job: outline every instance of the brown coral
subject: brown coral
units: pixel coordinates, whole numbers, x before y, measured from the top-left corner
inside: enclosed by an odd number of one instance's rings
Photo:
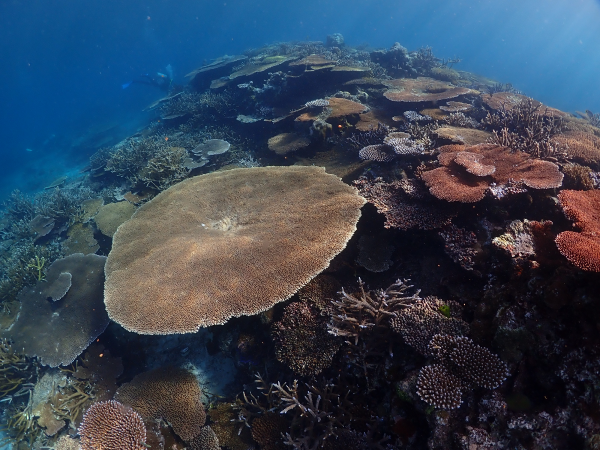
[[[131,407],[146,419],[157,419],[161,418],[169,422],[177,435],[186,441],[190,441],[200,434],[206,418],[204,408],[200,400],[201,392],[198,382],[194,375],[187,370],[178,368],[169,367],[156,369],[137,375],[132,381],[121,386],[115,394],[115,399]]]
[[[566,231],[559,234],[555,241],[560,252],[570,261],[578,267],[584,270],[596,272],[600,272],[600,190],[581,191],[565,190],[559,193],[559,199],[566,216],[575,222],[575,227],[581,232]]]
[[[267,413],[259,417],[252,421],[251,429],[253,438],[260,446],[261,450],[278,450],[285,446],[282,435],[289,430],[289,425],[285,419],[279,414],[268,412]]]
[[[356,102],[343,98],[332,97],[328,99],[331,112],[328,118],[337,118],[346,116],[355,115],[365,112],[368,108],[360,103]]]
[[[462,402],[462,385],[461,380],[450,372],[444,365],[437,364],[423,367],[420,372],[417,381],[417,393],[420,398],[427,403],[437,408],[448,409],[454,409],[459,407]]]
[[[430,296],[419,300],[409,307],[398,312],[396,317],[390,321],[391,328],[402,336],[405,342],[423,355],[429,355],[429,343],[436,334],[442,333],[448,335],[461,335],[466,334],[469,330],[469,325],[460,318],[460,313],[461,309],[458,303],[451,301],[445,302],[435,297]],[[442,314],[445,309],[449,311],[448,315]]]
[[[146,429],[143,421],[138,413],[116,401],[110,401],[94,403],[86,412],[82,423],[78,430],[80,437],[80,445],[82,450],[146,450]]]
[[[343,249],[355,230],[364,200],[355,190],[321,168],[293,166],[235,169],[191,178],[172,187],[141,207],[132,219],[120,227],[115,236],[106,267],[105,303],[111,318],[130,330],[147,334],[162,334],[195,332],[201,327],[225,323],[230,317],[257,314],[290,297],[301,287],[328,266],[330,260]]]
[[[231,450],[246,450],[254,445],[248,427],[237,423],[238,413],[230,403],[217,403],[216,407],[209,409],[208,414],[211,421],[211,427],[215,433],[219,440],[220,445],[224,448]]]
[[[434,196],[443,200],[467,203],[473,203],[482,199],[492,182],[502,185],[506,185],[510,182],[519,182],[531,188],[538,189],[544,189],[560,187],[562,183],[563,175],[554,163],[533,158],[524,152],[513,152],[508,148],[490,144],[481,144],[468,147],[456,145],[444,146],[439,148],[438,162],[443,166],[423,173],[421,177],[425,182]]]
[[[296,151],[309,145],[310,141],[307,137],[299,135],[295,133],[284,133],[271,137],[268,141],[268,148],[272,151],[279,155],[284,155]]]
[[[506,363],[500,360],[498,356],[490,352],[487,348],[474,344],[472,340],[467,337],[461,336],[452,336],[439,334],[433,337],[429,345],[431,353],[441,362],[458,374],[466,385],[470,384],[489,389],[495,389],[501,385],[508,375],[508,369]]]
[[[120,225],[131,217],[136,208],[133,204],[127,201],[123,201],[121,202],[111,203],[101,206],[94,219],[99,230],[105,235],[109,237],[112,237]]]
[[[574,160],[579,161],[585,164],[593,165],[597,167],[600,163],[600,137],[596,136],[593,132],[587,131],[578,131],[568,131],[563,134],[556,136],[554,139],[559,145],[566,149],[567,155]]]
[[[311,54],[301,59],[294,61],[289,64],[290,67],[299,66],[304,66],[309,67],[314,70],[318,68],[326,67],[330,67],[336,63],[336,61],[330,60],[321,55],[315,54]]]
[[[420,102],[432,102],[451,99],[463,95],[476,92],[468,88],[458,87],[431,78],[423,77],[419,77],[415,79],[404,78],[386,81],[383,83],[390,89],[383,94],[386,98],[394,102],[405,102],[409,103]]]
[[[463,170],[453,167],[441,167],[430,171],[425,172],[420,176],[429,188],[431,194],[439,199],[453,202],[474,203],[483,199],[490,182],[489,180],[466,176]]]
[[[385,144],[376,144],[374,145],[369,145],[363,148],[359,152],[359,156],[361,159],[380,162],[388,162],[393,160],[397,156],[392,146]]]
[[[476,176],[481,177],[491,175],[495,172],[496,168],[494,165],[488,165],[482,164],[481,160],[484,158],[483,155],[466,151],[461,151],[463,152],[458,152],[454,160],[456,163],[465,167],[466,171]]]
[[[384,182],[382,178],[371,180],[362,177],[354,182],[363,196],[377,208],[378,212],[384,214],[386,219],[385,228],[398,228],[403,230],[412,229],[420,229],[427,230],[439,228],[450,223],[454,214],[444,205],[435,204],[435,199],[431,199],[424,187],[420,186],[418,180],[399,180],[388,183]]]
[[[210,426],[205,425],[200,432],[194,439],[190,441],[188,446],[189,450],[220,450],[219,440],[217,436]]]
[[[281,320],[273,324],[272,335],[275,345],[275,351],[277,359],[288,366],[296,373],[302,376],[317,375],[331,365],[333,358],[343,342],[327,333],[326,320],[320,316],[318,309],[305,302],[294,302],[285,308]]]
[[[452,101],[448,101],[445,106],[443,105],[439,107],[440,110],[452,113],[456,112],[465,111],[473,108],[472,104],[467,103]]]

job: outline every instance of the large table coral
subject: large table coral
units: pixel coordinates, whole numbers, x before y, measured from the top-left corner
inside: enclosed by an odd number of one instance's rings
[[[141,207],[130,221],[122,225],[115,234],[106,268],[105,303],[110,317],[129,330],[145,334],[165,334],[194,332],[202,327],[224,323],[231,317],[257,314],[288,298],[329,265],[330,260],[341,251],[355,231],[361,208],[365,201],[355,190],[321,168],[293,166],[240,169],[213,173],[189,179],[172,187]]]

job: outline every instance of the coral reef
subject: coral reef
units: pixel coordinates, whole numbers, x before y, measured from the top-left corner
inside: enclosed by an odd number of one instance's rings
[[[466,270],[473,270],[474,261],[477,251],[474,247],[477,242],[475,234],[451,224],[441,230],[438,234],[444,239],[444,250],[452,259],[452,260]]]
[[[390,328],[401,335],[406,343],[423,355],[429,355],[429,344],[435,335],[440,334],[451,336],[460,336],[468,333],[470,326],[460,318],[462,309],[458,303],[453,301],[444,301],[432,296],[420,299],[410,306],[398,312],[396,317],[390,320]]]
[[[494,135],[493,143],[510,148],[514,151],[520,151],[528,153],[536,157],[556,157],[564,153],[558,144],[552,138],[563,131],[563,118],[546,108],[542,111],[542,104],[526,97],[511,107],[507,107],[505,103],[495,112],[489,113],[483,122],[489,130],[493,131]]]
[[[415,79],[409,78],[391,80],[382,82],[388,89],[384,94],[385,98],[393,102],[408,103],[435,102],[452,99],[469,94],[474,92],[470,89],[461,87],[457,87],[431,78],[423,77],[419,77]]]
[[[0,340],[0,394],[3,441],[18,449],[95,448],[91,438],[73,439],[79,426],[83,438],[98,402],[117,400],[125,404],[110,413],[143,416],[146,438],[122,443],[130,429],[108,438],[102,448],[210,449],[385,450],[508,448],[530,449],[597,448],[599,440],[599,242],[600,132],[598,114],[588,111],[570,115],[525,96],[512,87],[453,67],[460,59],[441,59],[428,47],[410,51],[398,43],[385,50],[351,46],[336,33],[325,42],[283,42],[216,59],[190,73],[187,86],[179,86],[148,107],[148,125],[111,147],[99,142],[84,173],[61,174],[40,193],[11,193],[0,216],[0,322],[6,340]],[[60,258],[99,260],[106,254],[108,282],[103,286],[101,265],[80,273]],[[81,317],[101,322],[97,331],[82,333]],[[119,418],[101,426],[108,432],[119,425]],[[107,325],[106,308],[119,323]]]
[[[377,333],[380,328],[388,329],[390,319],[396,316],[398,311],[419,300],[418,291],[409,296],[407,291],[414,287],[407,285],[403,281],[399,280],[386,289],[376,292],[365,291],[363,282],[359,279],[360,294],[356,296],[346,293],[343,289],[341,298],[332,303],[332,320],[328,331],[335,336],[340,336],[357,345],[361,336]]]
[[[375,206],[379,212],[384,214],[386,218],[385,228],[397,228],[405,230],[413,228],[428,230],[439,228],[450,223],[453,212],[443,205],[435,205],[434,200],[426,198],[427,194],[416,180],[403,180],[386,183],[380,177],[370,181],[364,176],[354,182],[362,196]]]

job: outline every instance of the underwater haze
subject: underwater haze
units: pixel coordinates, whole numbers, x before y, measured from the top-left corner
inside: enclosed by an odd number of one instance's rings
[[[0,450],[432,450],[547,449],[594,450],[600,445],[600,0],[0,0]]]
[[[121,138],[148,120],[143,108],[162,94],[145,85],[123,90],[121,85],[142,74],[162,71],[169,64],[173,67],[176,82],[184,83],[183,75],[205,62],[224,54],[236,54],[248,49],[279,41],[324,40],[329,33],[342,33],[349,44],[388,49],[395,41],[412,51],[429,45],[438,57],[462,59],[456,68],[470,71],[507,83],[549,105],[566,111],[585,110],[600,111],[598,76],[600,72],[600,2],[589,0],[512,0],[499,2],[493,0],[355,1],[256,1],[230,0],[213,2],[201,1],[116,0],[76,2],[69,0],[5,0],[0,5],[0,70],[2,182],[0,192],[4,195],[16,187],[26,192],[38,189],[64,172],[85,164],[90,154],[105,142]]]

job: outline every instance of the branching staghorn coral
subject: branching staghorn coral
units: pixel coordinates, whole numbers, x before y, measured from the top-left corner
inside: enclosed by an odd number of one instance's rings
[[[14,352],[9,342],[5,339],[0,339],[0,401],[7,401],[12,402],[12,397],[18,392],[22,385],[31,381],[35,374],[35,367],[31,361],[27,358]]]
[[[3,303],[14,300],[16,296],[23,287],[34,284],[40,276],[44,277],[43,266],[41,271],[37,268],[38,264],[37,261],[45,260],[44,267],[49,267],[51,263],[62,256],[62,252],[58,243],[50,243],[47,245],[34,245],[32,239],[22,240],[11,246],[10,251],[4,258],[0,258],[0,303]]]
[[[51,405],[53,411],[57,419],[68,421],[71,428],[75,429],[82,418],[85,411],[96,399],[96,393],[93,384],[88,380],[80,380],[74,377],[68,377],[68,383],[63,387],[58,387],[55,392]],[[72,372],[67,369],[60,369],[67,372]],[[72,366],[76,367],[75,362]]]
[[[232,91],[227,90],[218,93],[207,91],[203,93],[184,92],[161,105],[160,110],[162,116],[191,114],[194,117],[199,118],[215,112],[220,115],[225,115],[231,113],[236,109],[238,100]]]
[[[23,404],[12,404],[6,411],[6,423],[5,427],[6,437],[0,441],[0,445],[11,443],[15,444],[26,443],[32,448],[34,443],[42,434],[42,429],[37,423],[33,414],[32,389],[29,389],[23,393],[29,394],[27,403]]]
[[[435,142],[434,131],[439,128],[439,124],[435,121],[430,123],[424,124],[416,122],[407,122],[404,127],[403,131],[410,134],[413,140],[423,145],[425,149],[431,149],[435,147]]]
[[[139,140],[132,139],[114,151],[106,164],[106,170],[126,179],[135,186],[144,186],[160,191],[185,178],[189,172],[184,166],[184,160],[190,156],[184,148],[173,146],[168,137],[156,135],[151,137]]]
[[[0,440],[0,447],[10,443],[17,444],[26,442],[31,446],[42,433],[42,429],[37,425],[33,411],[32,393],[39,374],[39,367],[35,361],[14,352],[9,342],[5,339],[0,339],[0,402],[5,404],[2,429],[6,432],[4,438]]]
[[[154,157],[149,160],[146,167],[140,173],[140,181],[146,186],[158,191],[162,191],[187,177],[189,171],[184,165],[184,160],[189,157],[187,151],[181,147],[163,147],[158,150]]]
[[[409,296],[409,292],[413,287],[400,280],[393,284],[385,290],[373,291],[364,290],[364,283],[359,279],[360,290],[358,295],[347,294],[343,289],[340,299],[331,303],[331,321],[328,325],[329,333],[346,338],[347,349],[341,351],[348,363],[357,367],[372,389],[378,374],[385,366],[384,362],[393,355],[392,349],[393,339],[391,335],[390,321],[396,317],[398,312],[408,307],[419,300],[419,289]]]
[[[262,391],[260,399],[251,394],[243,393],[243,399],[237,399],[238,417],[238,422],[252,428],[252,419],[268,412],[276,411],[288,418],[289,424],[289,430],[284,435],[284,443],[297,450],[309,450],[320,448],[327,439],[337,435],[337,432],[351,425],[353,418],[351,411],[352,403],[349,398],[350,392],[341,388],[339,382],[331,380],[323,381],[317,385],[299,385],[296,379],[290,384],[278,382],[269,384],[257,373],[257,389]]]
[[[486,92],[491,95],[492,94],[501,92],[505,92],[517,94],[521,94],[521,91],[520,91],[513,87],[514,86],[510,83],[501,83],[499,82],[492,85],[486,87]]]
[[[514,151],[524,151],[535,157],[545,158],[562,156],[563,151],[551,138],[561,133],[564,127],[564,122],[562,118],[555,115],[546,108],[542,110],[542,104],[528,97],[527,99],[510,108],[503,107],[497,112],[488,114],[482,123],[495,134],[492,143],[510,148]]]
[[[360,291],[358,296],[346,293],[342,288],[340,299],[332,303],[333,314],[328,328],[330,333],[336,336],[342,336],[357,346],[360,338],[372,333],[376,333],[380,330],[389,330],[389,321],[397,316],[396,312],[407,307],[420,299],[418,290],[411,295],[407,293],[413,286],[405,284],[407,280],[398,280],[385,290],[373,291],[365,290],[363,281],[359,277],[359,285]]]
[[[35,196],[35,209],[36,215],[41,215],[50,217],[61,223],[72,224],[81,212],[81,203],[86,200],[93,198],[95,194],[90,188],[81,186],[69,186],[62,188],[56,188],[45,191]]]
[[[4,216],[9,218],[13,221],[23,219],[29,221],[33,219],[36,215],[34,203],[30,197],[22,193],[17,189],[12,192],[8,200],[2,203],[5,209]]]
[[[371,145],[381,144],[389,133],[390,131],[389,127],[379,122],[377,128],[372,128],[366,131],[357,131],[345,139],[345,143],[355,149],[359,150],[364,147]]]
[[[444,123],[445,122],[452,126],[467,128],[472,128],[477,129],[481,125],[476,120],[470,117],[459,111],[449,114],[449,116],[444,119]]]

